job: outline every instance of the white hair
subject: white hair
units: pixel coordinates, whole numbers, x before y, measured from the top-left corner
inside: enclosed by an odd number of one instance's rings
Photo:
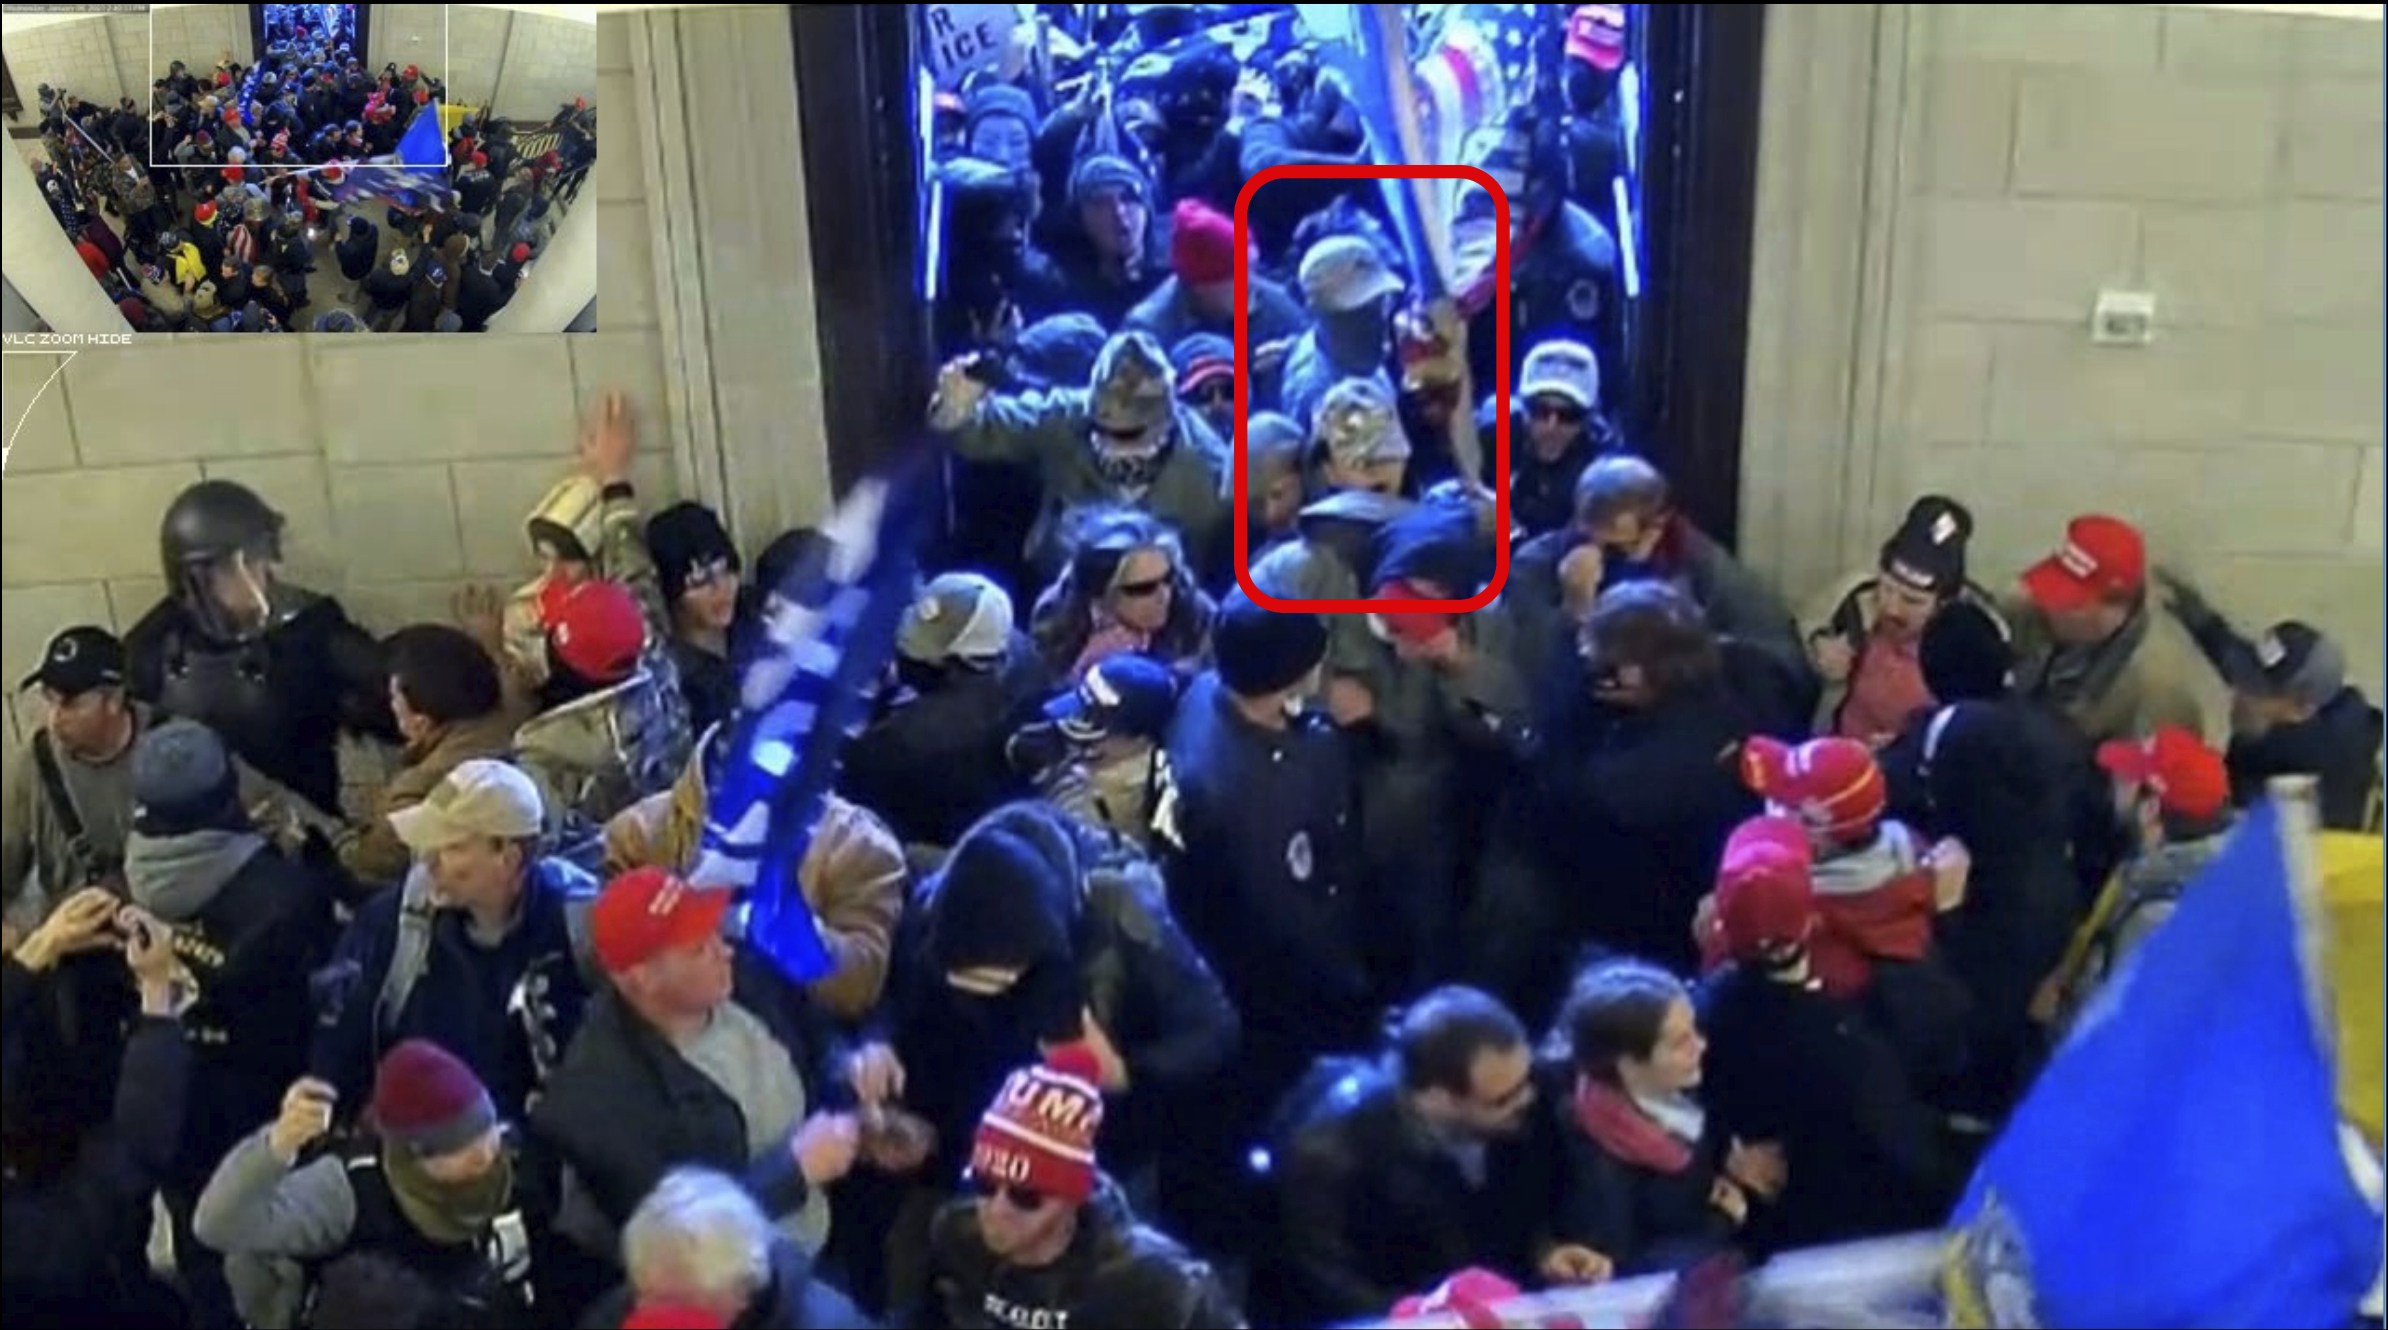
[[[768,1282],[774,1229],[753,1198],[733,1179],[710,1169],[687,1167],[671,1171],[639,1205],[623,1229],[621,1244],[624,1266],[632,1287],[644,1295],[741,1301]]]

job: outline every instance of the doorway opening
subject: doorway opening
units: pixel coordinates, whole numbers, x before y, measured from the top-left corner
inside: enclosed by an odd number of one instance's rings
[[[1368,123],[1387,114],[1386,86],[1401,86],[1424,112],[1423,148],[1408,160],[1526,165],[1550,235],[1592,235],[1607,257],[1580,280],[1541,277],[1509,348],[1513,396],[1537,336],[1572,335],[1599,358],[1598,409],[1673,477],[1683,507],[1705,528],[1730,542],[1736,523],[1741,399],[1763,6],[1635,5],[944,5],[798,9],[795,26],[809,178],[838,184],[839,216],[813,222],[825,358],[846,385],[830,402],[833,470],[842,482],[862,472],[887,419],[915,416],[940,363],[982,338],[1007,346],[1002,374],[1016,373],[1018,337],[1050,313],[1071,311],[1030,281],[1031,299],[990,295],[978,265],[1023,252],[1084,274],[1091,233],[1073,199],[1073,174],[1098,138],[1137,174],[1147,265],[1168,274],[1177,209],[1188,197],[1228,214],[1251,162],[1208,158],[1231,120],[1241,135],[1268,120],[1294,161],[1309,151],[1363,161],[1370,131],[1397,143],[1401,128]],[[1347,214],[1333,224],[1391,237],[1387,263],[1409,286],[1432,259],[1404,250],[1400,202],[1372,184],[1272,206],[1271,184],[1253,202],[1260,265],[1301,301],[1293,233],[1325,207]],[[1031,496],[983,467],[957,475],[955,555],[995,554],[1006,540],[971,523],[1017,523]],[[1399,82],[1377,81],[1332,47],[1337,25],[1380,10],[1401,10]],[[1145,293],[1068,294],[1059,299],[1123,318]],[[1026,180],[1025,209],[987,199],[1003,189],[987,168]],[[1057,133],[1054,120],[1091,101],[1110,110]]]
[[[321,36],[332,49],[344,48],[361,61],[366,56],[371,5],[350,3],[283,4],[253,4],[248,6],[252,41],[252,62],[276,45],[304,44]]]

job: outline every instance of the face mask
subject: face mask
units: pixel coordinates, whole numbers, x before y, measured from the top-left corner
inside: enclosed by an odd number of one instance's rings
[[[1123,448],[1112,445],[1099,434],[1094,443],[1094,454],[1097,470],[1106,483],[1118,489],[1136,491],[1148,489],[1155,483],[1168,456],[1169,448],[1166,442],[1151,448]]]

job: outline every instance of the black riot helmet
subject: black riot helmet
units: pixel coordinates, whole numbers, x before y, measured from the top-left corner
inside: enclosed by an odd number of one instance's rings
[[[210,635],[236,641],[262,632],[287,617],[275,586],[273,564],[280,559],[285,519],[249,488],[228,480],[206,480],[186,488],[167,509],[160,531],[161,558],[170,593]]]

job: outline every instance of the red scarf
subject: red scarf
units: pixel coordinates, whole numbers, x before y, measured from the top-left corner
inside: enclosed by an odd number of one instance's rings
[[[1612,1086],[1588,1076],[1579,1076],[1572,1105],[1576,1124],[1608,1153],[1631,1165],[1670,1175],[1684,1172],[1693,1162],[1693,1149],[1640,1110],[1626,1095]]]

